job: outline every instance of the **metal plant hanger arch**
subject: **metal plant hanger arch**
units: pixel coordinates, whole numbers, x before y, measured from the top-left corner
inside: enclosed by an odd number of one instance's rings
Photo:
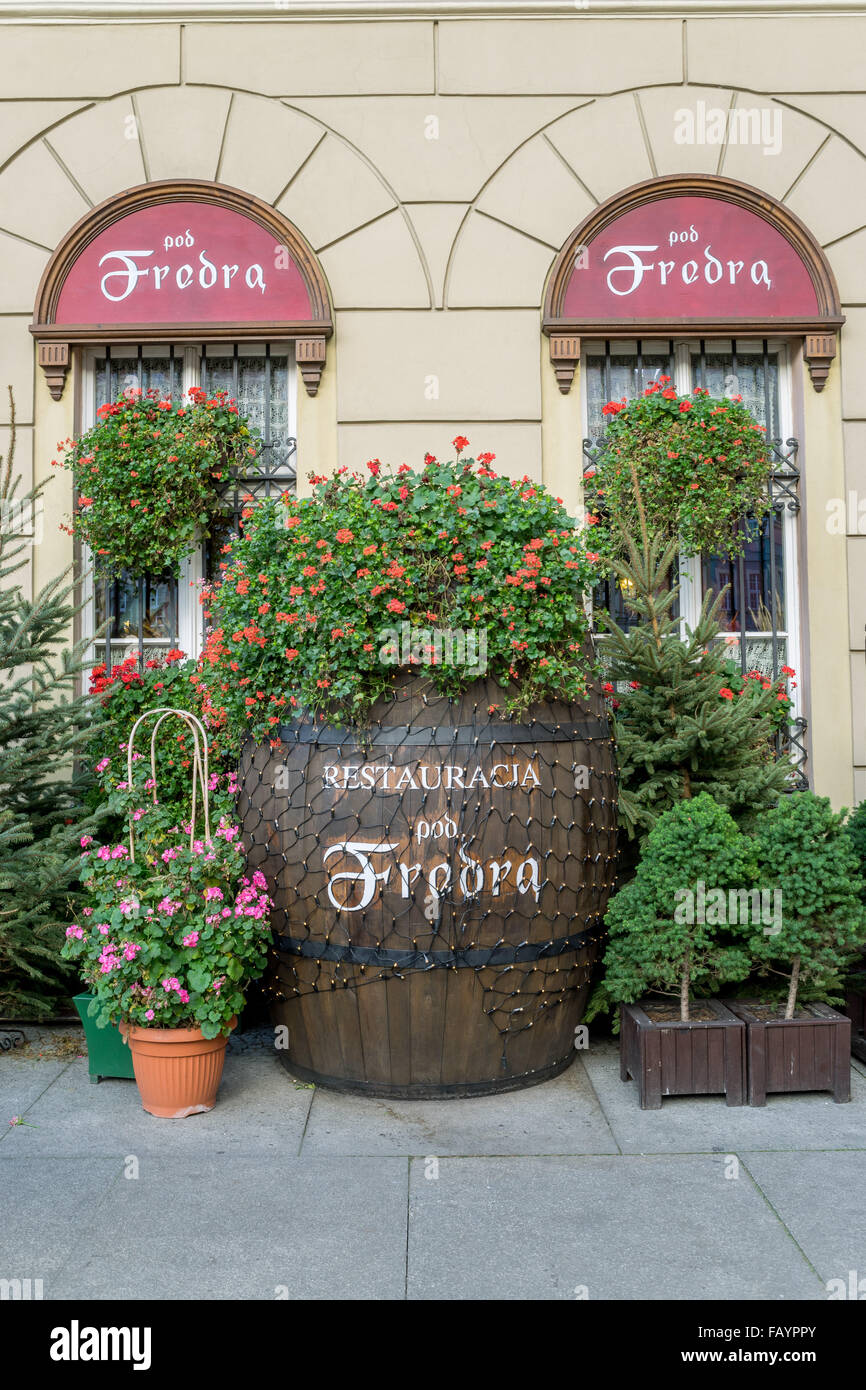
[[[201,791],[205,839],[210,840],[210,829],[208,753],[208,738],[202,722],[190,712],[170,707],[158,707],[144,712],[136,721],[130,733],[127,746],[127,783],[130,788],[133,784],[135,738],[139,727],[151,719],[157,718],[150,735],[150,760],[153,804],[158,805],[156,742],[159,729],[166,720],[173,717],[181,718],[193,735],[193,757],[191,775],[190,849],[194,844],[197,807],[197,791]],[[132,812],[130,812],[129,827],[130,862],[135,863],[135,848]]]

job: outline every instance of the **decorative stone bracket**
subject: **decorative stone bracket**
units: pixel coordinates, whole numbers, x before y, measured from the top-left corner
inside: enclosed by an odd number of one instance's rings
[[[804,353],[809,369],[811,382],[816,392],[822,392],[827,379],[832,361],[837,351],[835,332],[819,334],[807,334],[805,338]]]
[[[326,358],[326,340],[324,336],[300,338],[295,339],[296,361],[308,395],[314,397],[317,393]]]
[[[580,340],[728,339],[779,338],[802,344],[814,391],[822,391],[836,353],[836,337],[844,323],[838,287],[825,252],[810,230],[782,203],[751,186],[720,174],[673,174],[649,179],[624,189],[592,209],[562,245],[548,276],[542,309],[541,331],[550,338],[550,358],[560,391],[568,395],[579,358]],[[686,280],[687,261],[681,266],[684,284],[691,286],[683,312],[669,296],[660,261],[657,276],[647,278],[654,266],[637,260],[632,287],[617,286],[616,299],[610,297],[610,275],[623,276],[625,266],[604,272],[606,258],[637,240],[653,244],[636,250],[649,251],[681,239],[666,230],[678,208],[689,224],[688,243],[701,239],[696,227],[704,217],[717,228],[731,228],[745,265],[748,249],[752,256],[752,277],[740,280],[734,315],[726,297],[717,297],[714,287],[724,271],[705,244],[706,272],[702,279],[697,272],[698,250],[692,248],[694,275]],[[757,267],[766,266],[771,244],[788,270],[769,300],[770,279],[754,278]],[[735,284],[737,262],[728,262]],[[709,279],[713,263],[719,274]],[[770,228],[777,240],[768,243]],[[639,212],[641,223],[630,220]],[[639,295],[629,299],[639,284]]]
[[[38,346],[38,359],[53,399],[60,401],[75,345],[201,343],[296,342],[299,369],[309,396],[317,394],[333,325],[329,291],[317,256],[298,229],[275,208],[242,190],[208,180],[170,179],[143,184],[108,199],[86,213],[59,243],[45,268],[37,292],[30,331]],[[212,226],[226,245],[248,246],[249,271],[258,270],[262,299],[260,312],[243,299],[232,298],[232,275],[216,290],[217,269],[208,285],[199,271],[199,286],[220,296],[204,320],[187,318],[187,301],[181,292],[192,282],[192,268],[184,285],[179,278],[184,267],[176,267],[174,280],[166,267],[154,284],[147,280],[128,317],[109,312],[99,292],[98,256],[103,249],[109,257],[150,256],[152,251],[126,253],[111,249],[117,245],[150,246],[147,215],[171,218],[179,208],[182,221],[184,206],[202,238]],[[279,268],[291,272],[288,281],[265,285],[261,268],[272,247],[288,258]],[[187,228],[183,247],[194,245],[195,235]],[[126,293],[149,273],[141,268]],[[157,304],[152,298],[168,275]],[[165,243],[180,246],[178,235]]]
[[[67,374],[71,364],[71,343],[64,341],[49,339],[37,342],[38,350],[38,364],[42,368],[52,399],[59,402],[62,398]],[[314,397],[317,392],[326,361],[326,335],[294,338],[296,353],[296,361],[308,395]],[[111,335],[104,335],[106,341],[111,341]]]
[[[564,394],[569,394],[580,357],[582,339],[574,333],[553,331],[549,333],[550,357],[560,392]],[[823,390],[834,358],[837,352],[837,333],[834,329],[830,331],[804,334],[804,353],[814,390],[819,393]],[[673,330],[671,325],[648,325],[644,330],[631,328],[632,334],[643,331],[646,336],[670,336]],[[741,335],[746,337],[750,333],[759,333],[766,337],[766,327],[748,325],[748,329],[741,330]],[[615,332],[612,325],[610,336]],[[729,328],[728,333],[736,331]]]
[[[550,356],[561,394],[569,394],[576,368],[580,359],[581,343],[579,337],[570,334],[550,333]]]
[[[70,362],[70,346],[67,342],[49,341],[38,343],[38,362],[44,373],[52,399],[57,401],[61,399]]]

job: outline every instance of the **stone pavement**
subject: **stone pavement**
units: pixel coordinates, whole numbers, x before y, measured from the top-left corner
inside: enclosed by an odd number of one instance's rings
[[[173,1122],[154,1119],[141,1110],[134,1081],[109,1080],[92,1086],[72,1029],[58,1057],[50,1034],[28,1029],[29,1048],[0,1056],[0,1278],[42,1278],[44,1298],[419,1299],[826,1299],[828,1280],[866,1277],[866,1068],[853,1062],[851,1104],[839,1105],[823,1094],[768,1098],[766,1109],[728,1108],[722,1098],[666,1099],[658,1112],[640,1112],[634,1084],[620,1082],[616,1044],[596,1040],[564,1075],[542,1085],[488,1099],[398,1102],[352,1097],[296,1084],[278,1063],[265,1030],[232,1039],[218,1105],[211,1113]]]

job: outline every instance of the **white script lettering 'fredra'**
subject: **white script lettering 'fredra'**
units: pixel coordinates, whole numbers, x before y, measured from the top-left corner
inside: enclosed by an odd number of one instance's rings
[[[154,255],[154,250],[132,249],[107,252],[99,261],[100,269],[108,262],[121,262],[120,266],[107,269],[100,280],[100,292],[109,302],[121,302],[132,294],[140,281],[152,275],[154,289],[160,291],[166,282],[182,292],[196,283],[201,289],[210,290],[217,286],[228,291],[239,272],[238,264],[224,263],[220,265],[210,260],[205,249],[198,253],[198,266],[188,261],[174,268],[169,264],[142,266],[138,262]],[[266,290],[263,267],[254,262],[245,268],[242,281],[248,289],[258,289],[263,295]]]
[[[720,283],[735,285],[745,268],[745,261],[730,259],[723,261],[712,254],[709,243],[702,251],[702,259],[688,258],[681,265],[675,260],[644,261],[642,253],[654,253],[660,249],[658,245],[621,245],[610,248],[603,259],[606,264],[614,255],[624,257],[623,263],[612,265],[607,271],[606,282],[609,291],[618,297],[626,297],[634,293],[651,273],[656,272],[661,287],[669,285],[679,277],[684,284],[691,285],[700,279],[710,286]],[[748,273],[754,285],[763,285],[768,291],[772,284],[767,260],[757,259],[751,263]]]

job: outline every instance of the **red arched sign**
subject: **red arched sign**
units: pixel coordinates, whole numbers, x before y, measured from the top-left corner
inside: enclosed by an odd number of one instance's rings
[[[314,395],[325,359],[325,339],[333,332],[327,291],[316,257],[295,228],[270,207],[235,189],[194,181],[148,184],[102,205],[79,222],[56,251],[40,283],[32,331],[40,346],[40,359],[56,399],[62,391],[71,343],[94,341],[154,341],[206,335],[208,341],[293,338],[307,389]]]
[[[238,323],[311,321],[315,316],[300,269],[284,245],[275,242],[272,234],[231,208],[187,201],[143,207],[119,219],[95,237],[77,258],[65,280],[58,299],[55,323],[60,325],[141,323],[171,325],[190,323]]]
[[[843,322],[835,282],[821,250],[798,220],[777,202],[732,180],[709,177],[658,179],[625,191],[596,210],[573,234],[555,262],[545,305],[544,330],[551,338],[551,353],[562,389],[567,391],[579,353],[579,339],[627,331],[629,336],[697,332],[706,337],[764,333],[804,335],[814,383],[821,390],[835,349],[835,329]]]

